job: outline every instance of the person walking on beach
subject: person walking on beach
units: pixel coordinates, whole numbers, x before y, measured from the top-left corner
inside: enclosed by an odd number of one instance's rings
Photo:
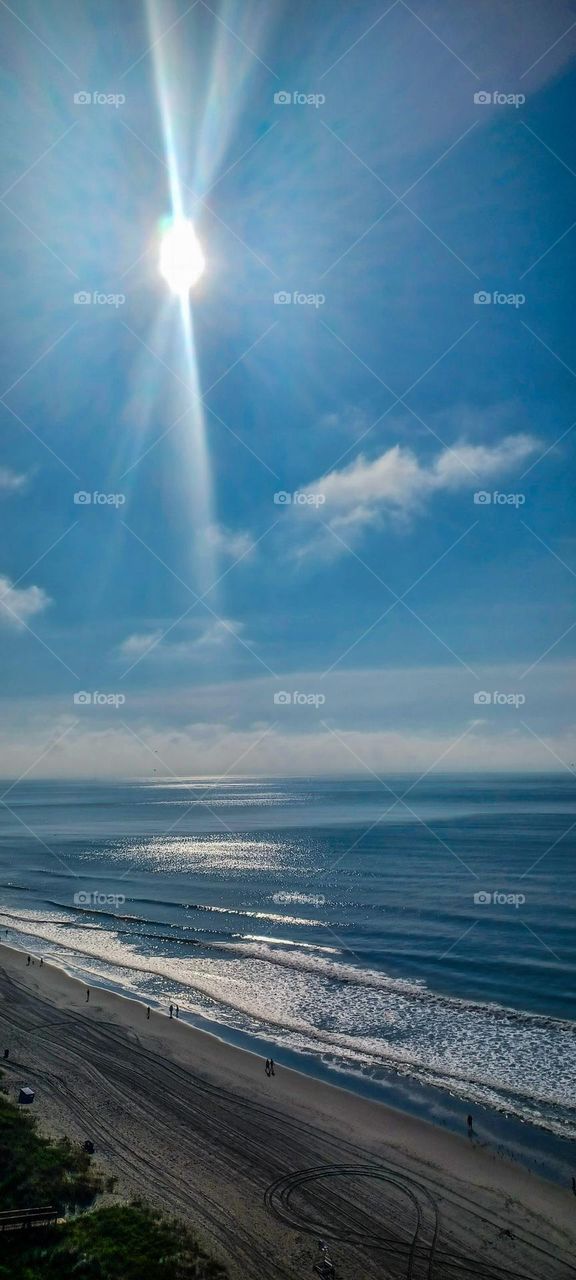
[[[468,1135],[472,1137],[473,1129],[473,1120],[471,1115],[469,1114],[467,1118],[467,1125]]]
[[[41,958],[40,961],[40,967],[43,967],[43,958]]]
[[[27,966],[30,966],[31,960],[31,958],[28,954],[27,959]]]
[[[150,1007],[147,1007],[147,1011],[146,1016],[148,1021],[150,1018]]]
[[[171,1020],[173,1017],[173,1008],[174,1008],[173,1004],[170,1004],[169,1009],[169,1016]]]
[[[270,1071],[270,1075],[274,1076],[275,1075],[274,1062],[272,1058],[271,1058],[269,1063]]]
[[[90,990],[89,986],[86,990],[86,1002],[89,1002],[90,996]]]
[[[175,1014],[176,1018],[179,1018],[179,1007],[177,1004],[175,1007]]]
[[[270,1062],[268,1058],[267,1058],[265,1062],[265,1071],[267,1076],[269,1077],[270,1075]]]

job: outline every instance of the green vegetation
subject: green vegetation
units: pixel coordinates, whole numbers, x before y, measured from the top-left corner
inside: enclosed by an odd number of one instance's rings
[[[55,1142],[38,1135],[36,1122],[0,1094],[0,1211],[52,1205],[62,1214],[76,1214],[58,1226],[0,1233],[0,1280],[177,1280],[226,1280],[226,1270],[206,1256],[191,1232],[180,1222],[167,1220],[141,1202],[86,1210],[107,1184],[92,1169],[90,1156],[67,1140]]]
[[[78,1147],[74,1147],[67,1139],[56,1142],[50,1142],[38,1135],[36,1121],[30,1116],[21,1112],[4,1095],[0,1094],[0,1209],[4,1211],[51,1205],[61,1213],[90,1205],[98,1192],[102,1190],[102,1180],[91,1170],[91,1157]]]

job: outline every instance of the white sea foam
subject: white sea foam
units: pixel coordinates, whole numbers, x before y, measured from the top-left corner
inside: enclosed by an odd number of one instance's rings
[[[178,995],[180,1006],[258,1035],[274,1033],[286,1047],[307,1052],[345,1070],[370,1071],[388,1070],[450,1090],[454,1094],[519,1116],[558,1133],[576,1137],[576,1087],[573,1024],[496,1006],[442,996],[419,984],[300,952],[256,940],[202,947],[176,956],[159,953],[156,947],[143,956],[138,943],[107,928],[82,929],[72,911],[48,921],[41,912],[25,911],[15,917],[2,912],[0,921],[48,943],[55,958],[63,959],[70,970],[80,967],[143,994],[150,982]],[[338,983],[338,1002],[334,1003],[333,983]],[[352,1020],[357,1031],[348,1033]]]

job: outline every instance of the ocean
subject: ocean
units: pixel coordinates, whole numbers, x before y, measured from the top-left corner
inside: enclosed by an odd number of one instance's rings
[[[573,925],[576,782],[571,776],[544,776],[370,780],[153,778],[107,783],[23,781],[3,784],[0,814],[0,926],[4,940],[50,958],[89,983],[101,983],[158,1007],[179,1003],[181,1017],[276,1060],[452,1124],[478,1109],[564,1145],[576,1139],[576,939]]]

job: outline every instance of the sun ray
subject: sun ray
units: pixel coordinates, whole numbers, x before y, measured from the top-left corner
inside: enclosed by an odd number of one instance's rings
[[[173,342],[168,363],[190,389],[189,414],[185,414],[183,422],[188,445],[188,471],[190,486],[189,514],[195,586],[200,593],[206,591],[217,578],[215,543],[208,535],[213,524],[213,485],[205,417],[201,396],[201,385],[190,293],[205,270],[205,259],[194,224],[184,203],[184,190],[177,151],[173,104],[170,99],[168,67],[156,0],[147,0],[148,23],[153,54],[156,89],[162,126],[169,185],[170,214],[161,227],[159,269],[172,292],[177,321],[171,327]]]

